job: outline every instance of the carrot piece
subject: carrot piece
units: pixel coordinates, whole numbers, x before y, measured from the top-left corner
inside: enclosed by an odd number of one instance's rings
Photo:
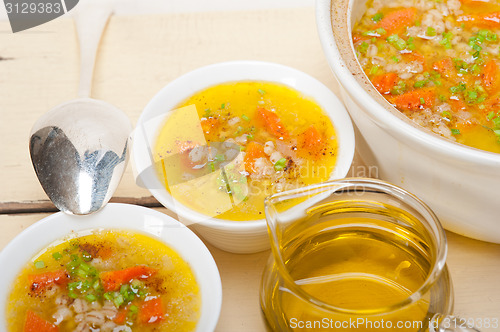
[[[401,55],[406,62],[411,62],[416,61],[422,64],[423,66],[425,63],[425,57],[420,53],[416,51],[413,51],[409,53],[405,53]]]
[[[379,93],[384,94],[389,94],[391,90],[396,84],[398,80],[398,75],[395,73],[389,72],[389,73],[378,75],[373,77],[371,80],[372,83]]]
[[[58,271],[39,273],[41,274],[34,274],[27,276],[30,283],[30,290],[35,292],[40,291],[53,284],[62,285],[66,284],[69,280],[69,276],[65,270],[56,270]]]
[[[403,8],[405,9],[396,10],[391,12],[387,14],[375,25],[375,29],[383,28],[386,32],[386,36],[399,33],[408,26],[412,25],[415,19],[417,12],[417,8]]]
[[[352,37],[353,39],[353,44],[355,44],[359,42],[364,41],[369,39],[369,37],[361,35],[361,34],[354,33]]]
[[[268,132],[277,138],[281,139],[284,138],[288,138],[289,136],[288,132],[282,123],[281,120],[277,114],[266,109],[262,108],[257,108],[257,113],[256,118],[258,123],[262,125]]]
[[[193,149],[199,145],[195,142],[191,141],[184,141],[176,140],[175,143],[177,148],[177,152],[181,154],[188,152],[189,152]]]
[[[457,98],[459,99],[449,99],[448,101],[451,106],[451,107],[454,112],[458,112],[467,108],[467,106],[466,104],[462,98]]]
[[[454,78],[456,75],[456,69],[451,58],[447,57],[433,63],[432,68],[443,76],[447,78]]]
[[[322,135],[313,124],[300,135],[299,139],[300,145],[304,151],[316,157],[320,156],[321,153],[325,145],[325,141]]]
[[[496,108],[500,107],[500,93],[498,93],[488,98],[484,103],[485,107],[484,111],[487,112],[491,111],[492,108]]]
[[[141,265],[132,267],[121,270],[114,271],[104,272],[100,274],[100,278],[103,284],[104,289],[106,292],[110,291],[114,291],[118,289],[123,284],[127,283],[133,279],[146,279],[155,274],[159,270]]]
[[[96,244],[96,245],[89,243],[84,243],[79,245],[80,248],[88,253],[93,257],[98,257],[104,259],[111,257],[113,250],[108,246],[101,244]]]
[[[256,159],[267,156],[264,152],[264,147],[260,144],[254,141],[252,141],[246,146],[244,159],[245,169],[246,171],[251,174],[256,172],[254,165]]]
[[[124,324],[128,315],[130,306],[129,306],[119,309],[116,315],[113,320],[116,324]]]
[[[218,118],[210,117],[208,118],[203,118],[201,121],[201,125],[202,129],[205,134],[209,134],[220,126],[220,122]]]
[[[500,27],[500,12],[489,12],[491,13],[463,15],[457,18],[457,21],[465,24],[470,26],[474,26],[486,28],[490,28],[494,29]]]
[[[498,65],[495,60],[491,59],[484,66],[483,70],[481,74],[481,78],[484,86],[488,92],[490,92],[494,90],[498,85],[498,74],[499,70]]]
[[[28,309],[25,321],[24,326],[23,332],[58,332],[59,328],[56,326],[45,320],[32,311]]]
[[[432,107],[435,101],[435,93],[433,89],[427,88],[423,88],[421,89],[416,89],[394,97],[389,100],[392,103],[398,108],[404,110],[417,110]]]
[[[191,161],[189,157],[189,153],[196,147],[200,146],[202,144],[199,144],[193,141],[184,141],[176,140],[175,142],[177,151],[178,153],[179,161],[179,165],[189,169],[190,169],[197,164]]]
[[[486,14],[480,15],[480,25],[484,25],[485,27],[496,28],[500,27],[500,12],[494,12]]]
[[[158,298],[151,299],[147,301],[143,302],[139,309],[138,315],[138,319],[140,323],[146,324],[150,324],[158,322],[164,319],[165,312],[161,298],[157,297]]]

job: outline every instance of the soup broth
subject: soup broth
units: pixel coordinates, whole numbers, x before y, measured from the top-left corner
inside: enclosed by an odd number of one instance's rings
[[[178,110],[173,111],[160,130],[154,149],[157,171],[174,198],[187,207],[211,217],[233,220],[254,220],[264,218],[264,198],[273,193],[301,186],[328,180],[335,166],[337,154],[337,144],[335,131],[330,119],[317,103],[287,86],[263,82],[237,82],[214,86],[197,93],[180,104]]]
[[[194,331],[200,312],[200,293],[195,277],[188,264],[173,250],[158,240],[144,234],[112,230],[95,232],[91,234],[70,239],[52,245],[35,256],[20,273],[16,280],[9,298],[7,310],[8,330],[14,332],[23,331],[92,331],[96,332],[117,331]]]
[[[359,62],[374,86],[389,102],[410,119],[436,133],[454,141],[483,150],[500,153],[500,61],[499,57],[500,5],[499,1],[453,0],[436,1],[432,0],[417,1],[395,0],[387,1],[369,0],[365,14],[353,27],[353,42]]]

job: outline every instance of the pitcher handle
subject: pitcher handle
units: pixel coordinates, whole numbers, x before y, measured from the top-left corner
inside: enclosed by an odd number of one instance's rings
[[[450,315],[435,314],[430,322],[429,329],[430,332],[479,332],[480,330],[468,324],[466,320],[456,316]]]

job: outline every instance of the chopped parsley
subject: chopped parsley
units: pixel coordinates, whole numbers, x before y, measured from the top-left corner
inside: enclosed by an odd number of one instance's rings
[[[286,166],[288,162],[289,161],[285,158],[280,158],[274,165],[274,169],[277,171],[282,171]]]
[[[452,116],[450,112],[448,111],[444,111],[441,113],[442,117],[443,117],[449,120],[453,119],[452,118]]]
[[[377,73],[379,69],[379,66],[378,65],[374,65],[370,70],[370,72],[368,72],[372,75],[378,74]]]
[[[372,21],[375,22],[375,23],[380,21],[384,16],[382,13],[378,13],[376,14],[372,17]]]
[[[42,269],[46,267],[45,263],[43,262],[45,261],[35,261],[34,264],[35,268],[38,269]]]
[[[450,92],[455,93],[453,94],[463,91],[467,90],[465,89],[467,88],[465,83],[461,82],[456,86],[453,86],[449,88]]]
[[[392,35],[387,38],[387,42],[393,46],[398,50],[404,50],[407,46],[406,41],[404,40],[396,34],[395,34],[393,35]]]
[[[369,45],[367,42],[363,41],[358,47],[358,51],[363,54],[366,53],[367,49],[368,49]]]
[[[442,35],[443,38],[442,39],[439,43],[447,49],[451,49],[452,48],[451,43],[451,39],[453,38],[453,34],[450,32],[444,32]]]
[[[417,88],[421,88],[425,86],[428,82],[428,80],[426,79],[418,81],[417,80],[414,84],[414,87]]]

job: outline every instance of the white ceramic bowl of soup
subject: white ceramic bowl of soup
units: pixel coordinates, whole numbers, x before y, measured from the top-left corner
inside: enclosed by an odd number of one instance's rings
[[[3,286],[0,290],[0,330],[7,331],[6,314],[6,303],[16,276],[20,273],[22,268],[39,252],[56,241],[63,240],[66,236],[82,233],[88,234],[89,230],[101,230],[112,229],[142,233],[157,238],[179,254],[183,260],[187,262],[195,276],[200,292],[201,300],[200,317],[195,331],[199,332],[214,331],[220,314],[222,299],[222,290],[220,276],[215,262],[209,251],[200,239],[189,229],[174,219],[164,214],[151,209],[133,205],[110,203],[100,211],[87,216],[78,216],[68,215],[60,212],[47,217],[37,222],[16,236],[0,253],[0,263],[3,267],[0,276],[0,282]]]
[[[500,208],[498,192],[500,185],[500,155],[468,147],[443,138],[415,124],[394,108],[376,91],[366,77],[355,56],[351,37],[352,25],[363,15],[366,1],[362,0],[317,0],[316,5],[317,27],[323,48],[331,68],[342,87],[343,100],[360,133],[357,137],[357,148],[366,164],[378,166],[380,178],[399,185],[422,198],[436,213],[446,228],[460,234],[482,240],[500,243]]]
[[[352,124],[345,108],[335,95],[323,84],[309,75],[295,69],[278,64],[254,61],[238,61],[215,64],[203,67],[188,73],[165,86],[149,103],[145,108],[139,120],[134,133],[132,154],[133,162],[140,183],[146,187],[164,206],[177,213],[180,221],[194,228],[202,237],[215,246],[226,251],[237,253],[252,253],[262,251],[270,248],[265,219],[242,221],[234,221],[221,219],[204,215],[176,201],[164,187],[152,167],[153,161],[151,150],[155,143],[162,121],[151,120],[166,114],[195,93],[217,84],[242,81],[259,81],[283,84],[298,91],[304,96],[311,98],[321,107],[330,119],[334,127],[338,144],[337,162],[329,179],[337,179],[345,177],[349,170],[353,158],[355,145]]]

